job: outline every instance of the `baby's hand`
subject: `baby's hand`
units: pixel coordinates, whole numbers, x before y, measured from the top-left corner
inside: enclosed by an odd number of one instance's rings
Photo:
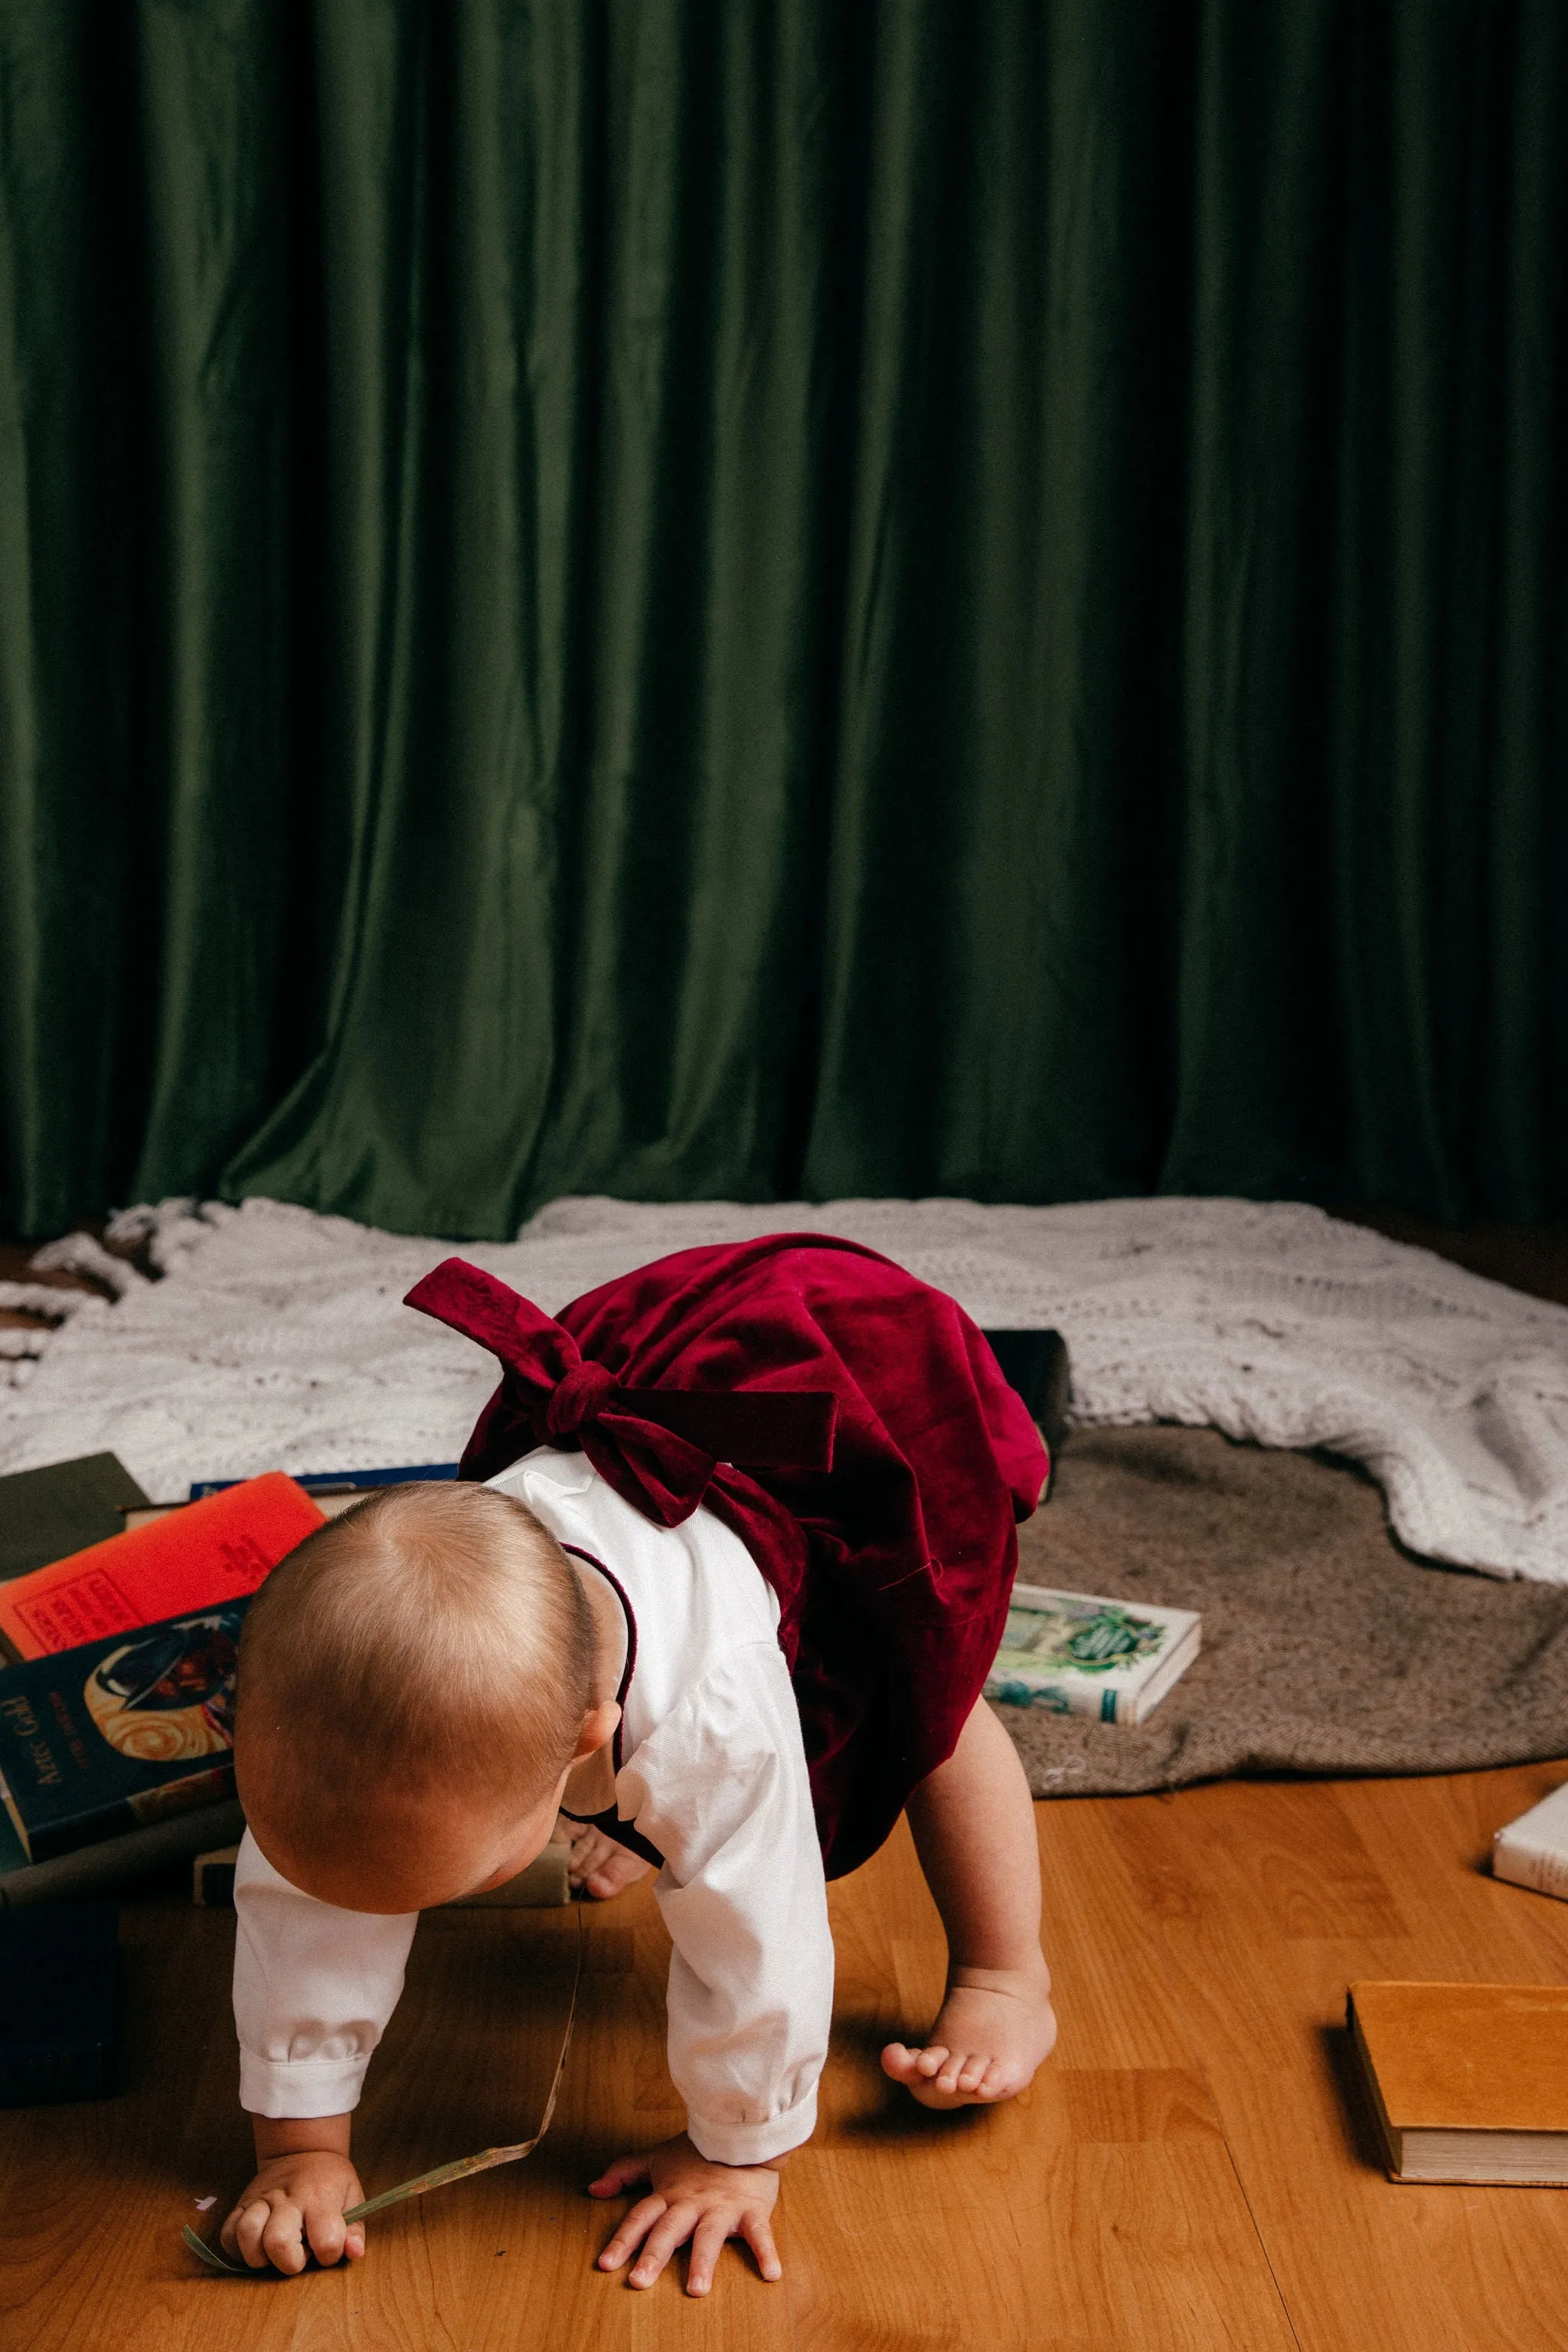
[[[363,2200],[363,2193],[356,2173],[346,2157],[330,2150],[301,2150],[278,2156],[262,2166],[224,2223],[219,2243],[255,2268],[270,2262],[281,2273],[296,2274],[304,2269],[308,2248],[324,2266],[335,2263],[344,2254],[355,2260],[364,2253],[363,2223],[344,2224],[343,2212]]]
[[[602,2269],[616,2271],[640,2243],[643,2251],[629,2274],[629,2284],[643,2289],[656,2281],[679,2246],[691,2239],[687,2293],[697,2296],[709,2292],[718,2254],[729,2236],[742,2235],[751,2247],[763,2279],[775,2282],[783,2274],[769,2221],[778,2193],[779,2175],[773,2167],[737,2168],[706,2161],[684,2134],[639,2156],[618,2158],[589,2188],[594,2197],[611,2197],[633,2181],[647,2179],[652,2191],[631,2209],[597,2260]]]

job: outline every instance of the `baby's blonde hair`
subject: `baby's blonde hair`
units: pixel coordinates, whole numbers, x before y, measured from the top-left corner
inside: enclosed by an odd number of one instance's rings
[[[269,1742],[272,1769],[296,1814],[341,1822],[366,1801],[438,1788],[471,1790],[476,1797],[525,1807],[552,1786],[571,1759],[594,1696],[594,1625],[579,1579],[559,1544],[523,1503],[482,1485],[426,1482],[389,1487],[311,1534],[273,1571],[249,1606],[238,1652],[236,1744],[258,1735]]]

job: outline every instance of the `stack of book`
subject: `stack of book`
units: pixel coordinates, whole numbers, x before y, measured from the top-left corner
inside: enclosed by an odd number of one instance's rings
[[[390,1483],[455,1476],[455,1465],[198,1483],[183,1504],[151,1501],[113,1455],[105,1453],[0,1478],[0,1647],[10,1663],[0,1664],[0,1907],[108,1890],[157,1867],[233,1843],[244,1827],[233,1790],[232,1717],[236,1651],[246,1606],[266,1576],[303,1538],[367,1492]]]

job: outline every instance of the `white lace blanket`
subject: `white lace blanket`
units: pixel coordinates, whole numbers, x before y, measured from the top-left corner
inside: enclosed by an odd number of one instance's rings
[[[407,1239],[265,1200],[236,1209],[179,1202],[123,1213],[110,1238],[147,1237],[163,1280],[131,1279],[110,1259],[119,1298],[89,1299],[0,1392],[0,1471],[112,1448],[151,1494],[173,1498],[195,1477],[446,1460],[455,1457],[496,1377],[491,1358],[398,1302],[417,1276],[456,1247],[550,1310],[608,1277],[677,1247],[782,1230],[831,1231],[872,1245],[955,1297],[984,1325],[1061,1328],[1071,1349],[1076,1420],[1205,1423],[1270,1447],[1324,1447],[1362,1461],[1384,1487],[1394,1528],[1413,1550],[1441,1560],[1568,1584],[1568,1310],[1524,1297],[1302,1205],[1144,1198],[1035,1209],[942,1200],[841,1202],[823,1206],[646,1205],[581,1198],[553,1203],[507,1245]]]

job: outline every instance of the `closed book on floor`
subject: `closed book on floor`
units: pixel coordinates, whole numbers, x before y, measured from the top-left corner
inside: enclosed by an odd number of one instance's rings
[[[0,2107],[19,2107],[109,2096],[115,2087],[118,1990],[118,1919],[114,1905],[90,1902],[0,1916]]]
[[[1563,1899],[1568,1899],[1568,1782],[1494,1835],[1492,1867],[1494,1876]]]
[[[226,1604],[0,1670],[0,1796],[29,1864],[37,1864],[233,1795],[232,1723],[236,1650],[248,1594]]]
[[[145,1504],[148,1498],[112,1453],[100,1453],[0,1476],[0,1580],[11,1580],[120,1534],[123,1510]]]
[[[116,1893],[174,1864],[184,1864],[216,1841],[232,1841],[243,1833],[246,1820],[237,1800],[218,1795],[216,1801],[182,1814],[136,1827],[37,1864],[30,1863],[6,1809],[0,1803],[0,1910],[23,1908]]]
[[[1390,2177],[1405,2182],[1568,2186],[1568,1987],[1407,1982],[1359,1982],[1349,1988],[1346,2023],[1369,2089]]]
[[[0,1631],[22,1659],[34,1659],[188,1612],[216,1606],[253,1592],[285,1555],[323,1522],[322,1512],[293,1480],[273,1472],[244,1483],[0,1586]]]
[[[1198,1655],[1202,1619],[1195,1612],[1018,1583],[1014,1588],[1001,1645],[984,1687],[986,1696],[1000,1703],[1091,1717],[1107,1724],[1133,1727],[1142,1721]]]

